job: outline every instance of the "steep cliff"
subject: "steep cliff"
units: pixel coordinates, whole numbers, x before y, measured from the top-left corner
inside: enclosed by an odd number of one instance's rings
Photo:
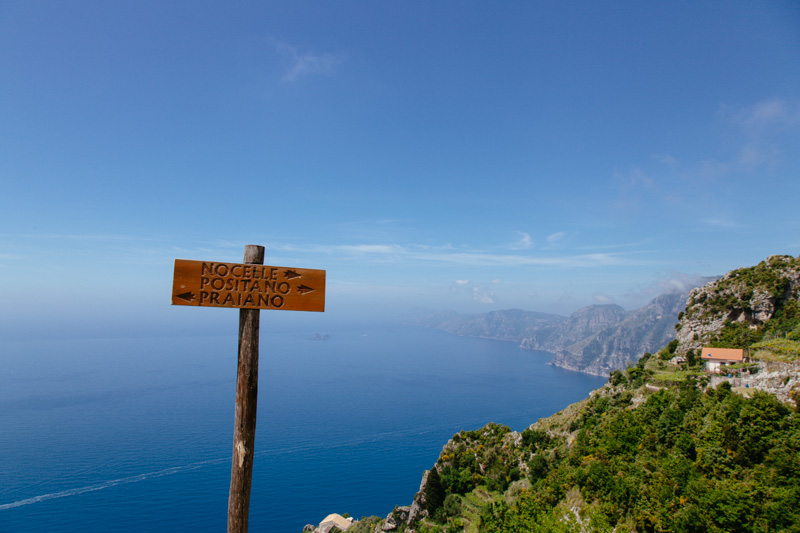
[[[561,323],[559,328],[546,338],[542,338],[538,336],[527,336],[522,338],[520,344],[522,348],[557,352],[565,347],[573,345],[593,336],[610,327],[618,324],[626,318],[626,311],[621,307],[614,304],[594,305],[585,307],[575,312],[571,316]]]
[[[788,333],[786,329],[792,327],[793,321],[800,313],[798,302],[800,298],[800,258],[783,255],[774,255],[754,266],[733,270],[716,281],[691,291],[687,300],[685,313],[681,315],[676,327],[678,344],[676,353],[684,355],[705,345],[746,348],[763,339],[766,334]]]
[[[629,363],[635,362],[643,353],[656,351],[675,337],[674,328],[678,315],[683,309],[686,293],[661,295],[643,307],[625,315],[623,319],[615,324],[610,324],[602,329],[567,346],[556,350],[552,364],[573,370],[603,376],[608,375],[610,371],[624,368]]]
[[[629,362],[635,362],[643,353],[656,350],[675,337],[674,327],[688,293],[660,295],[640,309],[630,312],[615,304],[586,306],[568,317],[520,310],[506,310],[477,315],[461,315],[451,312],[436,314],[414,323],[440,329],[459,335],[487,338],[516,342],[524,349],[547,351],[555,354],[551,364],[571,370],[605,376],[612,370],[624,368]]]

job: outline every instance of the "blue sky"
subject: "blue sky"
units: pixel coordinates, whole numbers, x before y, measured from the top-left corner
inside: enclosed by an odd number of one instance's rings
[[[234,312],[169,307],[174,258],[240,261],[244,244],[266,245],[267,264],[328,270],[327,319],[400,314],[415,306],[471,312],[516,308],[567,314],[587,304],[615,302],[630,310],[682,282],[754,264],[774,253],[800,254],[800,6],[795,2],[112,2],[0,1],[0,317],[7,333],[41,320],[54,327],[129,322],[156,326],[215,320]]]

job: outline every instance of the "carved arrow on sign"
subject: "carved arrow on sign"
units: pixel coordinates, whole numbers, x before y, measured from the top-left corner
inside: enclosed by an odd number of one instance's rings
[[[295,271],[293,270],[287,270],[284,272],[284,276],[288,279],[292,279],[297,277],[301,277],[301,275]]]
[[[187,293],[177,294],[176,297],[179,298],[188,302],[192,302],[196,299],[194,293],[190,292],[185,292]]]
[[[297,287],[298,292],[302,295],[311,292],[313,292],[315,289],[308,287],[304,285],[301,285]]]

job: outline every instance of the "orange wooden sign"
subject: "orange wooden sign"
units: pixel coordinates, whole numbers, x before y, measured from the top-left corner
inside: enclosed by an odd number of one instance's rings
[[[255,309],[267,309],[324,312],[326,270],[281,267],[253,264],[225,263],[176,259],[174,270],[172,298],[172,305],[204,306]]]

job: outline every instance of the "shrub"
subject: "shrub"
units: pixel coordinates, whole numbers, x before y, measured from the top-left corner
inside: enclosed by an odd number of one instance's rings
[[[551,440],[548,434],[544,431],[536,429],[528,428],[522,432],[522,442],[524,446],[535,449],[541,447],[545,447],[549,446]]]
[[[544,478],[547,474],[549,470],[549,463],[542,453],[536,455],[528,462],[529,472],[529,480],[533,483],[540,479]]]
[[[446,515],[451,517],[455,517],[461,514],[462,505],[461,498],[457,495],[453,494],[449,494],[444,501],[443,508]]]
[[[619,370],[615,370],[610,373],[610,382],[612,386],[615,386],[627,384],[627,380],[624,374]]]

